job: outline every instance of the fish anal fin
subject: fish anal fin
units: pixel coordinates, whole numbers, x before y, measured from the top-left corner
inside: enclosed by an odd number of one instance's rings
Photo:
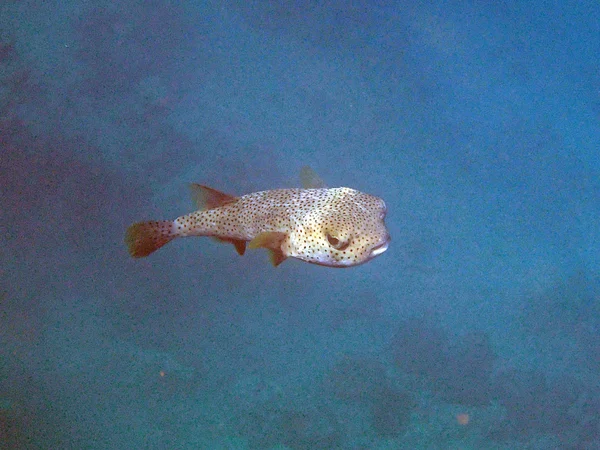
[[[232,242],[236,250],[240,256],[244,255],[246,247],[246,241],[240,240],[232,240]]]
[[[231,203],[238,198],[203,185],[192,183],[190,186],[192,198],[198,209],[203,210],[211,209]]]
[[[326,188],[326,184],[316,173],[311,167],[307,166],[303,166],[301,169],[300,176],[302,187],[307,189],[314,188]]]
[[[242,240],[223,238],[217,236],[213,237],[218,241],[220,242],[229,243],[233,244],[236,250],[239,255],[244,255],[246,247],[246,241]]]

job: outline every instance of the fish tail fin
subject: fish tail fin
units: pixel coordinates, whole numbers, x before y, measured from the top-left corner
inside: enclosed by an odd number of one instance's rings
[[[150,221],[136,223],[128,227],[125,239],[130,255],[135,258],[141,258],[149,255],[163,246],[178,236],[178,233],[173,221]]]

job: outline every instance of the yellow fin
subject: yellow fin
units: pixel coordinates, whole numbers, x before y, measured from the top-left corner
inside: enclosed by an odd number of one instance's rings
[[[273,265],[277,266],[283,262],[288,257],[283,254],[281,247],[283,241],[287,236],[287,234],[282,232],[264,232],[259,234],[249,242],[248,247],[252,249],[261,248],[267,248],[270,252],[270,258]]]
[[[271,262],[275,267],[277,266],[287,259],[287,258],[279,248],[279,250],[275,250],[271,249],[270,252],[270,258]]]
[[[326,184],[316,173],[313,169],[308,166],[303,166],[300,173],[300,177],[302,185],[302,187],[307,189],[312,188],[326,188]]]
[[[264,232],[257,235],[249,242],[248,246],[250,249],[263,248],[274,249],[272,250],[280,249],[282,241],[287,237],[287,234],[282,232]]]
[[[190,186],[192,198],[195,203],[200,210],[212,209],[235,201],[238,198],[203,185],[192,183]]]

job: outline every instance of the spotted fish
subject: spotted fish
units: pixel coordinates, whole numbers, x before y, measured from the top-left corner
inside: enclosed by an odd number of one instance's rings
[[[255,192],[237,198],[202,185],[192,184],[192,192],[199,210],[170,221],[154,221],[135,223],[128,228],[125,239],[131,255],[137,258],[147,256],[175,238],[193,236],[211,236],[221,241],[233,244],[240,255],[244,254],[247,242],[249,248],[265,248],[270,250],[272,263],[276,266],[289,257],[296,258],[310,263],[332,267],[349,267],[364,263],[386,251],[390,238],[384,222],[387,207],[382,199],[347,187],[329,188],[309,169],[304,168],[302,175],[304,188],[279,189]]]

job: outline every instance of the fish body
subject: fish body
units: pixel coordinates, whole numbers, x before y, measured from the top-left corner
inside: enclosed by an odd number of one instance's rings
[[[347,187],[331,188],[320,187],[303,189],[299,188],[267,190],[234,197],[201,185],[192,185],[194,196],[200,209],[171,221],[140,222],[129,227],[126,238],[130,253],[134,257],[145,257],[176,237],[211,236],[234,245],[239,254],[244,254],[247,243],[249,248],[266,248],[270,250],[272,263],[276,265],[291,257],[315,264],[333,267],[349,267],[364,263],[386,250],[390,239],[384,222],[386,207],[383,200]]]

